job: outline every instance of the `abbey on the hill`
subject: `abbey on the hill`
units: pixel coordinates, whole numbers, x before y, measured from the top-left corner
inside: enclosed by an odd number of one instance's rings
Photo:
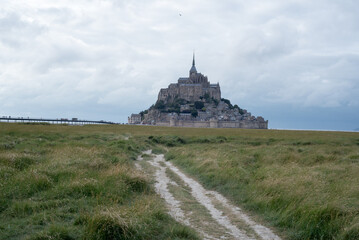
[[[219,84],[211,84],[208,80],[207,76],[197,72],[195,65],[195,59],[193,55],[192,67],[189,72],[189,76],[185,77],[179,78],[177,83],[172,83],[166,88],[161,89],[159,93],[157,102],[147,110],[143,111],[139,114],[133,114],[128,119],[129,124],[146,124],[164,126],[192,127],[213,128],[239,128],[268,129],[268,120],[266,121],[261,117],[254,117],[246,110],[241,108],[237,105],[232,105],[230,101],[221,97],[221,92]]]
[[[161,89],[158,96],[158,100],[165,103],[172,102],[177,98],[183,99],[187,101],[192,102],[200,100],[205,94],[208,94],[210,98],[216,99],[217,101],[221,101],[221,93],[219,83],[215,84],[210,84],[207,77],[202,74],[197,72],[195,65],[195,60],[193,55],[192,67],[189,72],[189,77],[183,77],[178,79],[178,83],[172,83],[166,88]]]

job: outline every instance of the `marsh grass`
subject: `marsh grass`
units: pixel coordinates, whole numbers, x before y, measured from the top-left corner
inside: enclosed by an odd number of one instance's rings
[[[359,166],[357,158],[359,151],[357,140],[359,135],[355,133],[315,132],[298,132],[298,136],[286,131],[268,132],[254,132],[252,138],[239,135],[221,143],[212,143],[204,144],[200,143],[184,144],[171,148],[166,155],[167,160],[173,161],[199,180],[208,187],[219,191],[250,212],[261,215],[263,221],[268,221],[282,231],[290,239],[359,239]]]
[[[166,160],[172,161],[203,183],[206,187],[219,191],[261,221],[270,223],[287,239],[359,239],[359,134],[342,132],[290,131],[232,129],[201,129],[119,125],[107,126],[94,125],[80,126],[54,125],[29,125],[0,123],[0,239],[101,239],[104,233],[109,238],[116,232],[131,239],[197,239],[193,231],[177,223],[165,213],[164,205],[155,194],[147,179],[133,169],[133,161],[142,150],[152,149],[156,154],[166,153]]]
[[[198,239],[197,235],[192,230],[177,223],[167,214],[164,205],[154,191],[149,180],[133,168],[133,160],[144,150],[151,146],[139,137],[126,140],[124,136],[129,136],[127,129],[122,130],[104,127],[7,124],[0,124],[0,239],[155,239]]]

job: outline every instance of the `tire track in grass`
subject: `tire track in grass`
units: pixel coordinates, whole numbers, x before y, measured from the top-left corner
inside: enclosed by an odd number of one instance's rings
[[[232,236],[235,239],[246,239],[250,240],[254,239],[273,240],[279,240],[281,239],[268,228],[255,222],[239,208],[233,205],[222,195],[214,191],[208,191],[199,183],[193,179],[186,176],[186,175],[170,162],[166,162],[163,154],[158,155],[153,155],[154,157],[148,162],[156,169],[154,175],[156,182],[155,187],[157,192],[166,202],[169,208],[169,213],[178,221],[188,226],[195,227],[191,224],[191,220],[195,222],[195,219],[191,219],[192,212],[186,214],[182,208],[184,203],[175,198],[169,188],[170,184],[174,185],[177,184],[167,176],[166,171],[168,169],[180,178],[189,190],[192,197],[208,211],[210,217],[222,227],[228,230],[223,232],[221,239],[228,239],[228,234]],[[210,235],[213,233],[205,232],[203,231],[204,227],[196,228],[196,230],[203,235],[205,239],[218,239]],[[151,151],[146,151],[145,154],[151,154]],[[242,223],[242,224],[238,224],[238,220]],[[144,160],[139,157],[138,160]],[[233,216],[236,218],[234,222]],[[139,166],[136,162],[137,168]],[[237,225],[243,225],[240,227]]]
[[[150,162],[151,165],[157,168],[156,172],[155,173],[156,182],[155,187],[156,191],[166,202],[169,206],[170,211],[170,215],[176,219],[176,220],[189,226],[190,224],[188,219],[186,218],[184,213],[180,207],[181,206],[181,202],[175,199],[170,191],[169,192],[168,186],[171,182],[166,173],[166,167],[165,167],[160,164],[161,160],[161,156],[160,155],[156,155],[154,159]]]
[[[190,187],[186,184],[173,172],[168,168],[167,168],[166,172],[171,179],[177,184],[175,185],[172,184],[169,188],[175,198],[181,202],[181,209],[183,210],[190,221],[191,227],[195,229],[204,236],[204,239],[233,239],[233,238],[227,229],[217,223],[211,216],[206,207],[199,203],[192,195],[192,191]]]
[[[230,209],[232,213],[242,220],[252,229],[263,239],[266,240],[280,240],[279,236],[275,234],[268,228],[264,226],[253,221],[249,216],[242,212],[240,208],[233,205],[222,195],[217,192],[213,191],[207,191],[208,193],[213,195],[219,202],[228,209]]]
[[[165,162],[166,166],[178,175],[187,185],[191,187],[192,191],[192,196],[200,203],[207,208],[211,215],[213,219],[214,219],[221,225],[226,228],[230,231],[231,235],[237,239],[256,239],[249,236],[241,230],[236,226],[232,224],[228,217],[224,215],[222,211],[216,208],[211,199],[207,194],[207,190],[204,189],[202,185],[201,185],[193,179],[189,178],[170,162]],[[162,154],[162,158],[164,162],[164,157]]]

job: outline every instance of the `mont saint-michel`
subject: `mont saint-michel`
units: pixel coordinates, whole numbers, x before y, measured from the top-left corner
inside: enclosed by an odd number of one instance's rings
[[[232,105],[230,101],[221,97],[221,91],[219,83],[213,84],[209,82],[208,77],[197,71],[195,64],[195,59],[193,55],[192,67],[190,69],[188,77],[180,77],[177,83],[172,83],[166,88],[162,88],[159,93],[157,101],[148,109],[137,114],[132,114],[128,119],[129,124],[143,124],[163,126],[210,128],[237,128],[264,129],[268,129],[268,120],[264,120],[261,116],[255,117],[245,109],[240,108],[237,104]]]

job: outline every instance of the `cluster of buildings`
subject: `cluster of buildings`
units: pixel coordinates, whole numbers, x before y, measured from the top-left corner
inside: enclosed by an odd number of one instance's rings
[[[268,120],[264,120],[261,116],[256,117],[246,110],[240,108],[236,105],[232,105],[229,100],[221,98],[221,92],[219,83],[212,84],[208,81],[208,77],[198,72],[195,66],[195,60],[193,56],[192,66],[189,72],[189,77],[180,77],[176,83],[172,83],[166,88],[161,89],[158,95],[157,102],[141,114],[132,114],[128,119],[128,124],[145,124],[163,126],[193,127],[214,128],[241,128],[264,129],[268,129]]]

